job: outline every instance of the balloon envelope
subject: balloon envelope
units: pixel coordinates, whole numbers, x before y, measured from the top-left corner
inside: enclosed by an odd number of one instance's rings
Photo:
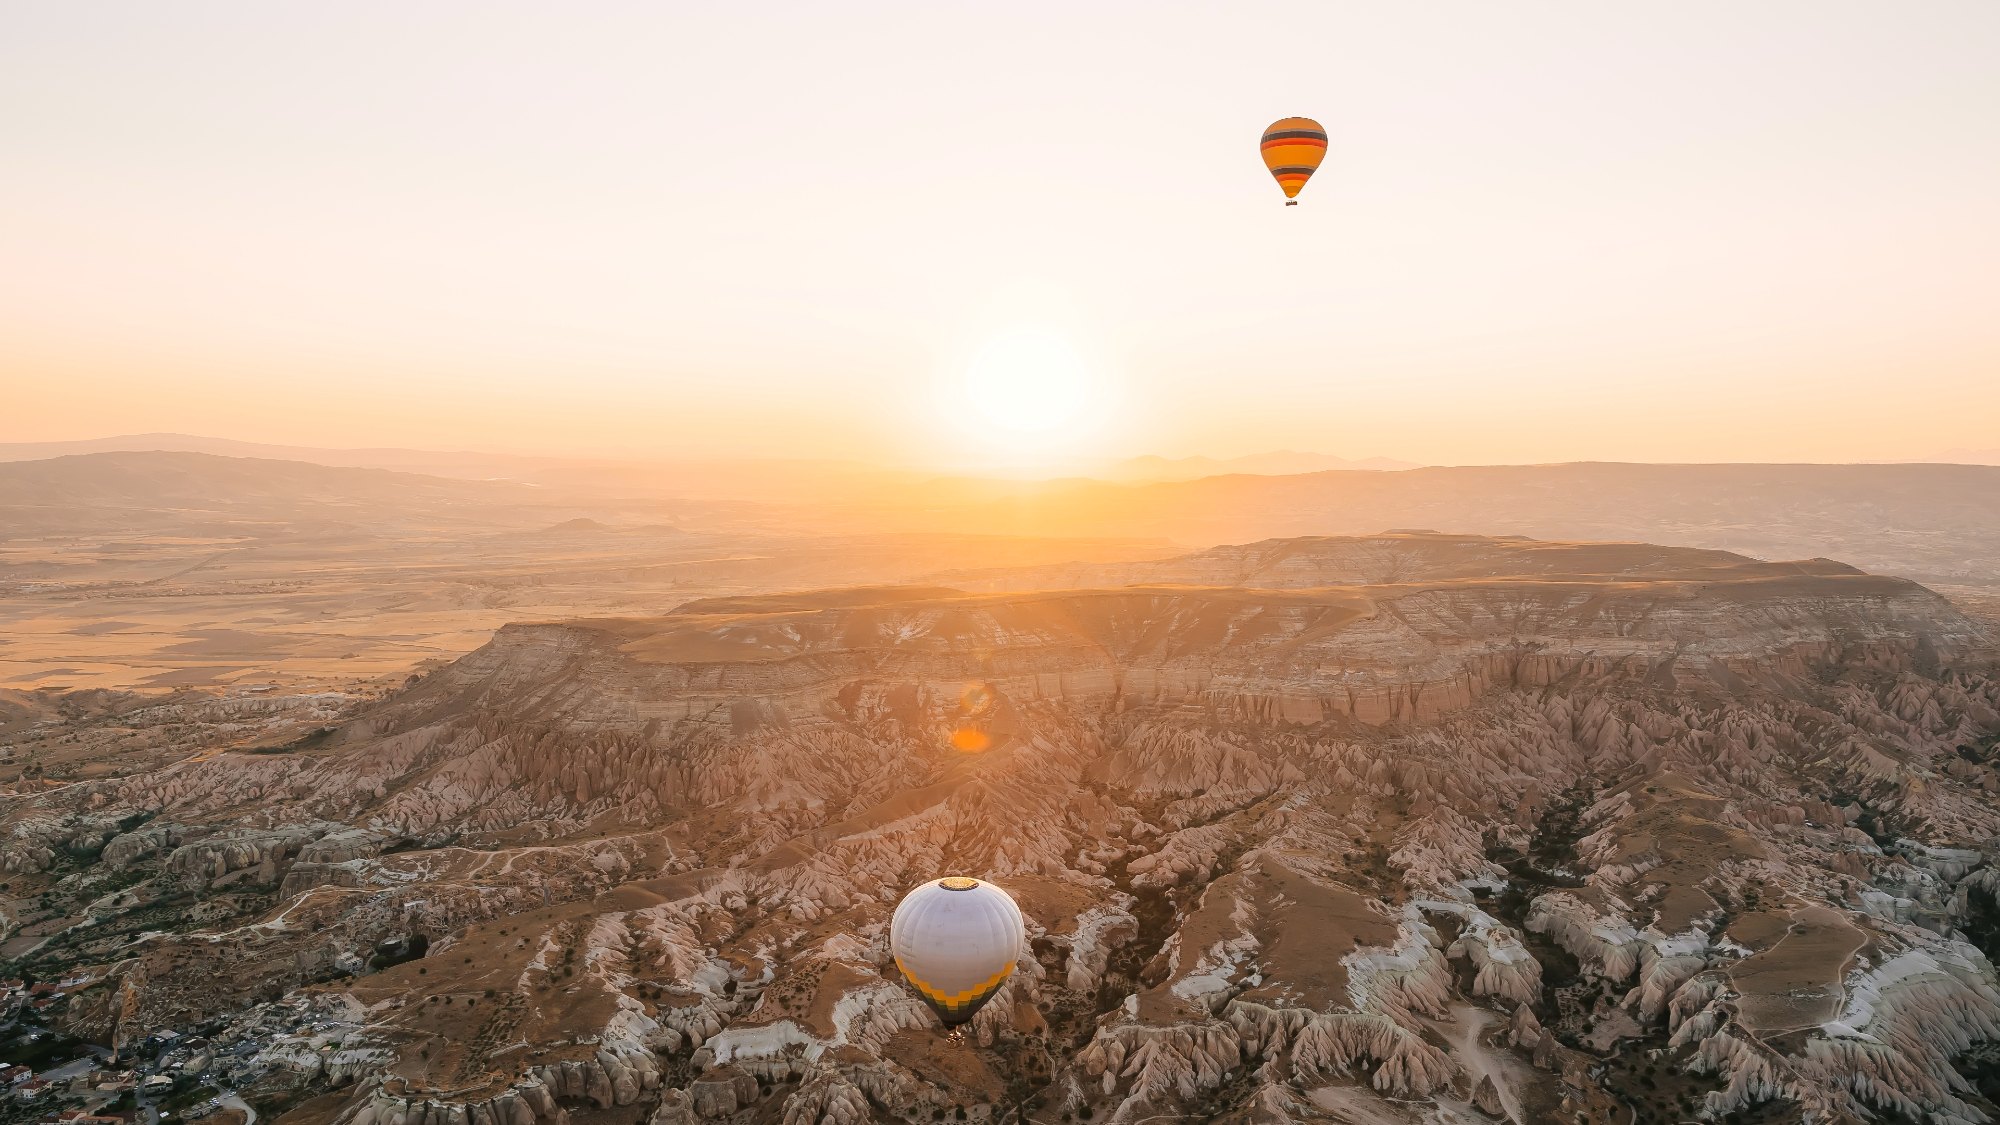
[[[1026,934],[1021,912],[1008,894],[992,884],[963,876],[929,881],[906,893],[893,915],[890,928],[891,949],[901,973],[948,1027],[965,1022],[990,999],[1013,971]]]
[[[1297,195],[1324,158],[1328,144],[1326,131],[1313,119],[1301,117],[1288,117],[1275,122],[1265,130],[1260,143],[1261,154],[1266,166],[1285,194],[1288,205],[1294,203]]]

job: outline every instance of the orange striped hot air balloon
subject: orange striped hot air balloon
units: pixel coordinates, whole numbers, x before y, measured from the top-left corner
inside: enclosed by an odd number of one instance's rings
[[[1296,196],[1323,160],[1327,147],[1327,134],[1318,122],[1305,117],[1288,117],[1275,122],[1264,131],[1260,145],[1263,161],[1285,194],[1287,207],[1296,205]]]

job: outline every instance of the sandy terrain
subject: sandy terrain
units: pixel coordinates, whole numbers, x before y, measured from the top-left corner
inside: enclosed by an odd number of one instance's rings
[[[1764,950],[1730,967],[1729,978],[1742,995],[1738,1013],[1749,1027],[1761,1033],[1773,1033],[1815,1026],[1838,1016],[1845,998],[1843,983],[1855,957],[1867,943],[1869,937],[1845,917],[1822,906],[1805,906],[1782,915],[1754,914],[1741,917],[1730,933],[1748,946]]]
[[[352,686],[467,653],[509,622],[662,613],[694,598],[819,586],[898,581],[951,566],[967,557],[1114,558],[1159,553],[1158,545],[1085,541],[996,542],[959,536],[729,540],[641,528],[496,534],[444,540],[323,537],[308,541],[133,536],[0,542],[0,688],[205,688],[279,684],[291,689]]]

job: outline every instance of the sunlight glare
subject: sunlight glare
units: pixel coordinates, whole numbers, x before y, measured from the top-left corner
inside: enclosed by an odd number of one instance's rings
[[[1020,331],[994,339],[979,351],[966,371],[966,388],[971,406],[985,424],[1018,434],[1046,434],[1070,427],[1080,420],[1093,398],[1094,385],[1091,374],[1078,354],[1062,337],[1043,331]]]

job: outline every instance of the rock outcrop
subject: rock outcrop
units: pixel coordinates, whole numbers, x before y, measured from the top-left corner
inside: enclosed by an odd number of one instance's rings
[[[1022,1120],[1309,1119],[1348,1099],[1446,1100],[1496,1119],[1559,1120],[1639,1093],[1667,1065],[1713,1118],[1760,1107],[1820,1122],[1873,1112],[1966,1123],[1992,1116],[1965,1054],[2000,1035],[2000,990],[1980,945],[1997,949],[2000,697],[1992,638],[1929,590],[1818,561],[1782,565],[1633,545],[1459,544],[1205,555],[1188,572],[1270,575],[1264,588],[1173,585],[1009,594],[899,588],[696,601],[660,618],[506,626],[481,650],[345,717],[328,737],[278,753],[205,753],[153,772],[13,797],[0,827],[0,863],[106,922],[139,910],[184,910],[181,924],[77,929],[93,977],[62,1018],[108,1043],[286,997],[350,989],[365,1012],[342,1041],[273,1047],[271,1062],[308,1083],[357,1080],[343,1125],[561,1125],[569,1114],[618,1110],[669,1125],[734,1118],[829,1124],[1020,1111]],[[887,954],[887,922],[902,889],[945,870],[987,877],[1017,896],[1029,925],[1014,975],[950,1046]]]

